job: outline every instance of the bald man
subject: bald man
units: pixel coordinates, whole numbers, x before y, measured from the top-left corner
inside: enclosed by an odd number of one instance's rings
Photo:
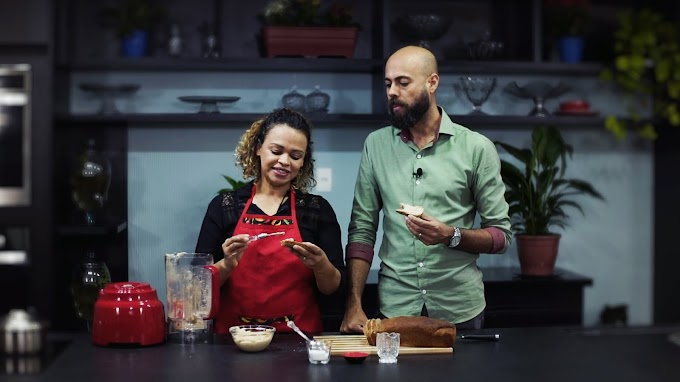
[[[359,334],[368,318],[360,301],[373,258],[380,212],[383,212],[383,237],[379,252],[380,266],[378,288],[380,317],[424,315],[453,322],[460,329],[478,329],[483,327],[483,313],[486,306],[481,272],[476,263],[480,253],[503,254],[511,241],[508,205],[504,198],[505,187],[500,174],[500,161],[494,145],[489,139],[454,122],[436,102],[436,92],[440,81],[436,59],[431,52],[421,47],[407,46],[391,54],[385,66],[385,87],[392,124],[372,132],[365,141],[355,187],[346,254],[349,277],[348,299],[341,332]],[[398,214],[400,203],[423,206],[425,212],[419,216]],[[480,218],[480,228],[472,227],[478,214]]]

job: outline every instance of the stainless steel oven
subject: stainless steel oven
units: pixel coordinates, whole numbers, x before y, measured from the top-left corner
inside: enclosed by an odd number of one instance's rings
[[[30,131],[31,69],[29,64],[18,64],[4,65],[0,64],[0,206],[25,206],[31,204],[31,135]]]

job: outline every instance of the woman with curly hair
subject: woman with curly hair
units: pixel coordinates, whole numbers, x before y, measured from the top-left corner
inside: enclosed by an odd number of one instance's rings
[[[340,229],[334,210],[324,198],[306,191],[315,185],[310,122],[298,112],[285,108],[275,110],[264,118],[254,122],[243,135],[235,150],[236,164],[242,168],[244,179],[253,179],[241,189],[218,194],[210,203],[204,217],[195,252],[210,253],[214,256],[222,284],[219,314],[215,321],[216,333],[227,333],[230,326],[248,324],[265,324],[274,326],[279,331],[290,331],[286,324],[286,320],[293,320],[305,332],[323,332],[319,304],[324,298],[343,302],[346,274],[343,258]],[[292,239],[300,244],[284,246],[284,239]],[[254,239],[262,233],[275,235]]]

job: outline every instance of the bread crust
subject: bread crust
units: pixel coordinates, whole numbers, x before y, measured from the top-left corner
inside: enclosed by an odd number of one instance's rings
[[[396,209],[396,213],[397,212],[403,215],[411,215],[419,217],[424,213],[424,208],[421,206],[414,206],[404,203],[400,203],[400,208]]]
[[[286,239],[282,240],[281,241],[280,243],[282,247],[283,246],[290,248],[291,248],[295,245],[299,245],[304,247],[304,243],[296,241],[291,238]]]
[[[364,333],[369,344],[375,346],[378,332],[396,332],[400,333],[400,345],[408,347],[452,347],[456,339],[456,329],[454,324],[443,320],[420,316],[401,316],[385,319],[369,319],[364,326]]]

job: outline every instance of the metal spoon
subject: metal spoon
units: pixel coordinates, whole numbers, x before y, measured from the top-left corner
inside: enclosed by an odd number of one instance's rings
[[[312,342],[311,341],[296,325],[293,320],[288,320],[287,322],[287,326],[292,329],[302,337],[308,342]]]

